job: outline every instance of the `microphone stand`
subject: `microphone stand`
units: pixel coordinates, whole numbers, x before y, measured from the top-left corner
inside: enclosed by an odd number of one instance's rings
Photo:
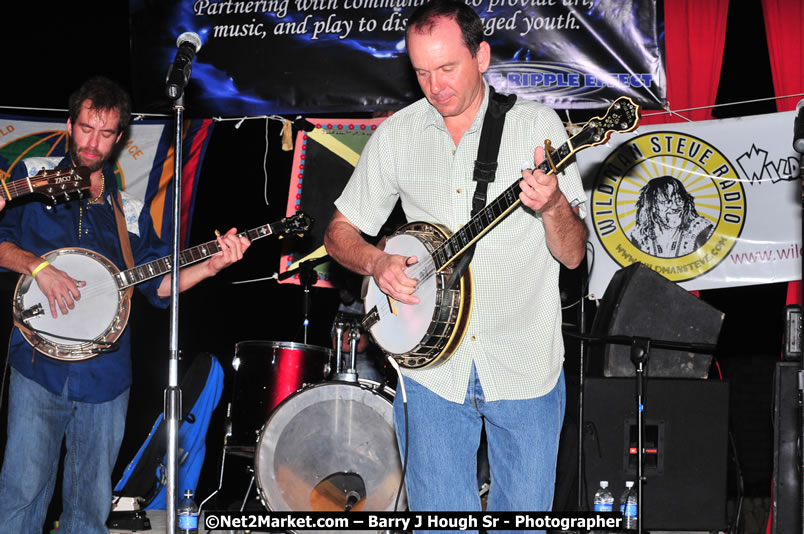
[[[296,269],[289,270],[282,273],[276,278],[280,281],[286,279],[296,274],[299,274],[299,281],[303,288],[303,329],[303,343],[307,345],[307,331],[309,324],[310,298],[310,287],[315,284],[318,279],[318,275],[313,268],[320,264],[330,261],[332,259],[327,255],[301,262]]]
[[[178,340],[179,256],[180,240],[180,199],[182,168],[182,123],[184,107],[184,98],[183,93],[175,100],[173,107],[175,114],[175,132],[173,198],[173,219],[171,286],[169,355],[169,375],[168,386],[164,394],[164,412],[167,425],[167,450],[166,454],[167,472],[166,501],[166,534],[176,534],[176,524],[178,435],[178,428],[182,410],[182,395],[178,383],[178,361],[179,357]]]
[[[639,336],[622,336],[618,335],[606,336],[595,336],[565,331],[565,334],[594,343],[601,343],[627,345],[631,347],[631,360],[635,367],[636,380],[635,399],[635,407],[637,418],[637,534],[643,534],[643,484],[645,480],[643,471],[644,465],[644,443],[645,407],[644,379],[650,351],[652,347],[697,353],[714,353],[717,345],[692,343],[685,343],[667,340],[660,340]]]

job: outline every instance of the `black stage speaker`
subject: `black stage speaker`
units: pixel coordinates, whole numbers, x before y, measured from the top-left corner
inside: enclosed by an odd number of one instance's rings
[[[593,321],[592,336],[639,336],[659,340],[686,343],[716,344],[724,316],[721,312],[639,262],[616,272],[609,283]],[[648,375],[656,377],[707,378],[712,355],[656,348],[651,350],[646,368]],[[630,345],[596,344],[598,356],[602,351],[604,376],[635,376],[635,370],[630,358]]]
[[[650,379],[644,381],[645,431],[645,458],[643,496],[643,528],[649,530],[687,530],[724,531],[727,526],[728,383],[724,381],[676,379]],[[635,405],[635,378],[588,378],[585,383],[584,452],[587,501],[591,503],[600,481],[607,480],[615,498],[615,510],[619,505],[619,498],[625,487],[625,480],[637,480],[637,423]]]
[[[800,431],[799,426],[799,398],[797,380],[800,362],[781,362],[777,364],[774,379],[774,439],[773,474],[772,533],[801,532],[800,499],[800,478],[797,445]]]

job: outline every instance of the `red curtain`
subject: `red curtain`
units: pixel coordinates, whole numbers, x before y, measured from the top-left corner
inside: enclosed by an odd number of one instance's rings
[[[666,0],[664,4],[665,30],[665,55],[667,86],[667,97],[671,110],[715,105],[722,64],[729,0],[714,0],[703,2],[692,0]],[[674,115],[665,113],[641,118],[642,125],[680,122],[685,120]],[[684,117],[694,120],[708,120],[712,118],[711,109],[682,112]],[[698,297],[699,291],[690,291]],[[655,112],[647,109],[648,114]]]
[[[768,45],[774,89],[777,97],[802,93],[804,88],[803,78],[804,72],[804,40],[801,33],[804,28],[804,6],[800,0],[762,0],[762,4]],[[777,111],[792,111],[801,97],[790,97],[777,100]]]
[[[722,64],[729,0],[664,0],[667,95],[670,108],[675,110],[714,105],[716,99]],[[651,117],[643,117],[641,124],[659,124],[684,120],[670,114],[661,114]],[[690,120],[708,120],[712,118],[711,108],[681,113]],[[644,112],[650,114],[652,109]]]

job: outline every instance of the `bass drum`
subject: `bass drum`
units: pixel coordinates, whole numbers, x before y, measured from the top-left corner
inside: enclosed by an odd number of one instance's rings
[[[357,383],[331,381],[309,386],[285,399],[272,414],[261,431],[255,457],[255,474],[259,495],[264,506],[271,511],[343,511],[350,508],[354,511],[393,511],[402,478],[402,468],[393,423],[393,391],[374,382],[361,380]],[[403,486],[397,509],[403,511],[408,508]]]

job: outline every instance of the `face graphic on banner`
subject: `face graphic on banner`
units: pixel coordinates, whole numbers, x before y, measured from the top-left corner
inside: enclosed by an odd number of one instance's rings
[[[410,28],[407,40],[408,53],[419,84],[425,96],[444,118],[447,123],[470,124],[482,103],[483,95],[482,75],[488,68],[490,60],[490,48],[486,42],[481,42],[476,53],[472,54],[465,44],[461,29],[454,19],[447,17],[439,17],[433,26]]]
[[[91,110],[91,101],[87,100],[83,105],[74,125],[68,118],[67,125],[67,130],[70,137],[69,149],[72,160],[78,166],[88,166],[92,172],[101,169],[103,165],[111,156],[115,146],[123,133],[118,133],[119,114],[118,110]]]
[[[684,206],[684,201],[679,190],[684,187],[676,180],[676,187],[672,182],[659,187],[658,194],[655,195],[655,202],[654,211],[657,222],[664,228],[678,228],[682,223],[682,213]]]
[[[639,198],[636,204],[637,212],[635,228],[629,236],[632,242],[645,252],[660,257],[676,257],[687,254],[700,247],[711,235],[714,225],[696,212],[694,197],[688,193],[682,182],[672,176],[663,176],[650,180],[640,191]]]

